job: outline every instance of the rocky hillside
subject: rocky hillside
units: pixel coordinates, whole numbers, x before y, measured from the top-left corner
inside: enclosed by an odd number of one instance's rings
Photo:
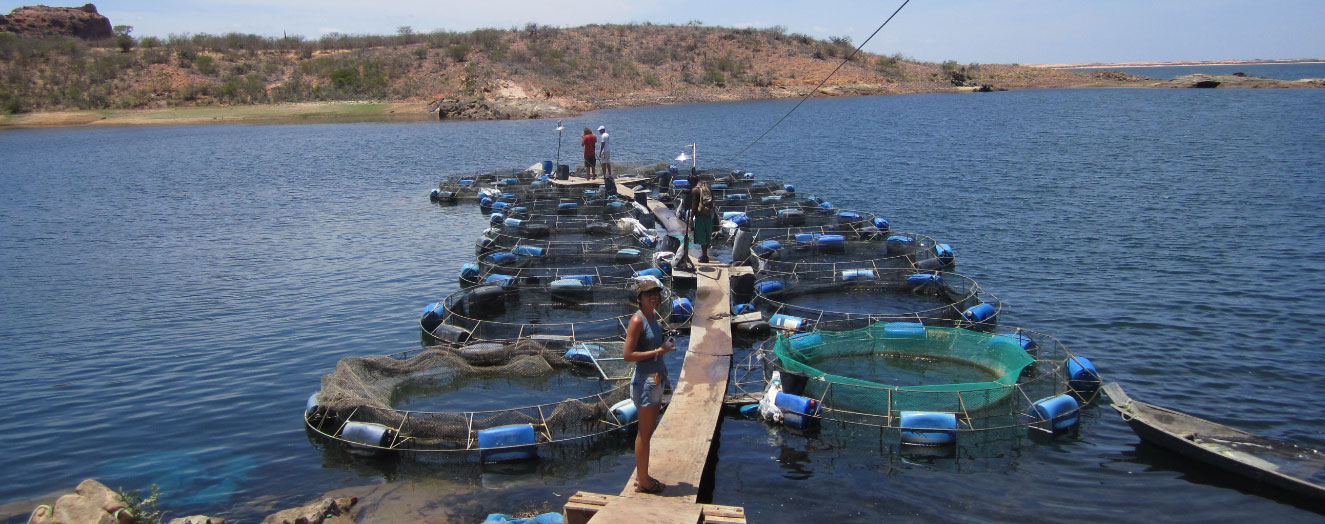
[[[643,24],[559,28],[532,24],[508,30],[483,29],[465,33],[416,33],[407,27],[390,36],[332,34],[313,41],[299,37],[275,38],[238,34],[133,38],[129,28],[117,27],[118,37],[87,41],[61,36],[32,37],[30,32],[0,35],[0,112],[254,104],[347,100],[410,102],[443,118],[503,119],[562,115],[598,108],[668,103],[793,97],[804,96],[855,49],[849,38],[816,39],[779,28],[751,29]],[[1112,85],[1135,83],[1137,79],[1016,66],[918,62],[899,55],[885,56],[863,53],[853,56],[817,94],[823,96],[1062,87],[1104,83]],[[21,8],[5,19],[10,20],[32,8]],[[91,5],[73,10],[90,16]]]
[[[23,38],[69,37],[91,40],[107,39],[113,36],[112,27],[108,18],[99,14],[95,6],[90,3],[78,8],[66,7],[29,6],[17,8],[8,15],[0,15],[0,32],[9,32]]]

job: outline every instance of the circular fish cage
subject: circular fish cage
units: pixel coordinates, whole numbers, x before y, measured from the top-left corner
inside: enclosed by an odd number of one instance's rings
[[[491,171],[452,175],[446,177],[438,183],[436,191],[432,195],[445,195],[441,198],[433,198],[434,201],[447,202],[465,202],[478,201],[481,197],[481,193],[488,188],[500,188],[504,192],[523,196],[531,190],[531,185],[540,175],[530,170],[510,169],[502,169]]]
[[[611,252],[631,247],[651,252],[658,239],[649,232],[638,232],[628,223],[593,220],[586,217],[557,217],[563,219],[575,218],[580,220],[536,221],[523,221],[516,219],[502,219],[500,225],[495,224],[476,239],[474,252],[483,260],[494,252],[507,251],[516,256],[545,257]]]
[[[755,268],[767,273],[809,273],[826,275],[856,269],[916,269],[933,270],[950,268],[956,263],[950,247],[938,243],[926,235],[907,233],[881,233],[865,238],[850,238],[846,235],[804,233],[792,236],[766,239],[752,245],[749,252]]]
[[[480,197],[479,212],[490,217],[494,214],[501,214],[503,218],[529,219],[544,216],[570,215],[587,217],[597,217],[610,220],[632,215],[634,208],[629,203],[617,198],[606,198],[598,196],[565,197],[541,196],[495,200],[487,196]]]
[[[877,218],[873,213],[845,210],[831,207],[831,202],[825,202],[812,209],[803,209],[791,206],[774,209],[771,214],[751,216],[740,213],[723,214],[719,227],[726,236],[735,237],[740,230],[747,231],[753,240],[793,237],[802,234],[838,234],[850,239],[871,238],[878,235]]]
[[[602,360],[617,362],[613,378],[605,380],[599,372],[574,374],[576,356],[588,351],[610,351],[599,345],[566,341],[525,339],[455,347],[441,346],[388,356],[348,357],[339,361],[334,372],[322,377],[320,390],[309,398],[304,415],[306,426],[316,436],[359,450],[373,452],[394,451],[476,456],[484,462],[501,462],[537,458],[545,445],[592,440],[610,433],[627,430],[634,421],[633,405],[628,406],[629,384],[627,380],[632,366],[606,355]],[[460,400],[455,395],[468,385],[495,380],[547,381],[550,377],[567,377],[571,385],[531,394],[560,400],[530,404],[523,391],[517,408],[495,405],[510,400],[483,390]],[[410,404],[415,399],[445,400],[446,410],[432,410]],[[468,409],[453,409],[456,404],[469,404]]]
[[[974,280],[960,274],[945,272],[917,272],[908,268],[856,268],[837,271],[803,272],[768,275],[754,282],[752,305],[763,313],[771,328],[786,331],[830,330],[835,331],[858,329],[880,322],[899,321],[919,322],[930,325],[959,326],[987,330],[996,324],[1001,305],[997,297],[983,290]]]
[[[559,337],[575,341],[618,340],[624,336],[629,318],[639,308],[624,286],[608,285],[573,279],[560,279],[535,287],[519,286],[514,282],[487,284],[454,292],[441,302],[428,305],[418,321],[425,338],[441,343],[462,343],[478,340],[513,340],[532,337]],[[682,324],[689,320],[689,316],[677,314],[693,308],[688,299],[674,297],[666,286],[659,314],[664,325]]]
[[[496,261],[481,258],[479,262],[465,264],[461,269],[458,279],[460,285],[466,288],[488,283],[502,283],[509,280],[516,285],[536,286],[563,279],[577,279],[589,284],[617,285],[624,287],[631,277],[650,273],[664,281],[670,279],[670,273],[655,268],[654,262],[639,249],[627,248],[613,252],[591,253],[582,255],[493,257]]]
[[[1099,375],[1087,359],[1072,354],[1060,341],[1046,334],[1010,327],[999,327],[989,332],[927,325],[916,322],[884,322],[855,330],[835,332],[821,331],[792,335],[784,334],[759,348],[753,356],[762,366],[767,379],[777,370],[780,393],[813,400],[817,410],[815,418],[901,430],[901,442],[926,445],[950,443],[957,433],[1033,427],[1055,433],[1076,427],[1078,411],[1098,395]]]

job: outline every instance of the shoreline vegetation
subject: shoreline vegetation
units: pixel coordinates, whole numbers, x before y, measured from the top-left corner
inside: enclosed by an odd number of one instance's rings
[[[236,33],[134,37],[129,26],[114,26],[114,37],[86,40],[65,35],[21,35],[0,31],[0,128],[70,126],[114,126],[231,123],[525,119],[563,117],[598,109],[706,102],[799,98],[808,94],[843,61],[847,61],[814,96],[818,97],[1090,87],[1193,87],[1115,71],[1074,72],[1042,66],[918,61],[902,55],[854,54],[855,44],[846,36],[822,40],[776,27],[763,29],[711,27],[694,20],[686,25],[620,24],[560,28],[529,23],[522,27],[417,33],[405,25],[394,35],[349,35],[333,33],[314,40],[298,36],[272,37]],[[1323,87],[1283,81],[1246,82],[1227,80],[1221,87]]]

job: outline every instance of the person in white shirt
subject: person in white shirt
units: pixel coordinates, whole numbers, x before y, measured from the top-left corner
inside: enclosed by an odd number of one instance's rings
[[[613,176],[610,160],[610,152],[609,135],[606,130],[605,126],[600,125],[597,129],[600,135],[598,140],[599,144],[599,161],[602,166],[602,172],[605,178]]]

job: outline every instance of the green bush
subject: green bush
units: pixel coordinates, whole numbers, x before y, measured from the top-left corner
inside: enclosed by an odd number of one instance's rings
[[[197,55],[193,63],[195,68],[201,73],[205,75],[212,75],[216,74],[217,70],[214,59],[209,55]]]
[[[466,61],[466,56],[469,52],[470,48],[468,44],[452,44],[447,49],[447,54],[454,62],[459,63]]]

